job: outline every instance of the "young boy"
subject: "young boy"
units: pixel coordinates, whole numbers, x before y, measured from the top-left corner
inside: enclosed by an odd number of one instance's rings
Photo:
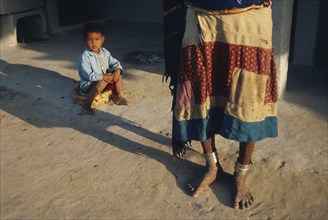
[[[80,77],[80,88],[83,92],[88,94],[86,99],[83,105],[83,109],[85,113],[90,114],[95,114],[91,106],[93,101],[96,96],[105,90],[108,84],[113,83],[116,91],[116,95],[112,97],[114,103],[118,105],[130,105],[129,101],[127,101],[123,94],[123,84],[122,73],[123,69],[119,61],[113,57],[111,55],[109,51],[102,47],[105,38],[103,30],[100,24],[94,23],[89,23],[84,26],[83,35],[83,39],[87,47],[81,56],[78,68],[78,72]]]

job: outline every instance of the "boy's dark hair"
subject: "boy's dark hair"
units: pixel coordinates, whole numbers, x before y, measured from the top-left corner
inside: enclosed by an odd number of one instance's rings
[[[85,40],[89,33],[93,32],[98,33],[100,33],[103,37],[104,35],[104,34],[102,26],[98,23],[88,23],[84,25],[83,32],[83,40]]]

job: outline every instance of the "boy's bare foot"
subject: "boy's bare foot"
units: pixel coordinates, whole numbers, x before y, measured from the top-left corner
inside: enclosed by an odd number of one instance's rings
[[[132,104],[122,95],[117,95],[119,96],[113,96],[113,102],[117,105],[126,105],[128,106]]]
[[[90,115],[94,115],[94,110],[90,107],[83,104],[82,107],[83,113]]]

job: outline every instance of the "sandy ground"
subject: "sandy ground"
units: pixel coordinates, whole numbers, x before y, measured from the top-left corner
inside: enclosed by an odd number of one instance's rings
[[[327,70],[295,66],[289,74],[288,89],[285,98],[279,102],[279,138],[263,140],[257,144],[253,159],[254,165],[249,180],[257,204],[248,210],[238,211],[231,208],[231,187],[233,167],[238,151],[238,144],[217,136],[216,140],[221,162],[226,173],[223,178],[215,182],[202,198],[196,199],[189,196],[186,186],[188,182],[201,175],[205,169],[200,144],[193,141],[193,151],[189,151],[185,159],[174,161],[170,150],[171,124],[171,96],[167,84],[162,82],[163,63],[146,65],[123,61],[127,53],[139,50],[162,52],[162,27],[156,24],[122,23],[106,22],[106,48],[121,61],[125,69],[124,79],[126,96],[134,104],[130,107],[102,105],[97,108],[95,116],[82,115],[80,106],[72,102],[71,92],[77,81],[77,60],[84,47],[81,37],[81,30],[62,31],[45,41],[1,49],[1,219],[327,219],[328,182],[327,119]]]

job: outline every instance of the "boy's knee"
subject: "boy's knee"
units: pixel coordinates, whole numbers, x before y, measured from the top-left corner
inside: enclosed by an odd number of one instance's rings
[[[101,91],[102,93],[103,89],[107,86],[107,83],[103,81],[98,81],[98,82],[95,87],[95,88],[99,94]]]
[[[118,78],[117,76],[117,80],[116,78],[114,82],[118,82],[123,79],[121,75],[120,74]]]

